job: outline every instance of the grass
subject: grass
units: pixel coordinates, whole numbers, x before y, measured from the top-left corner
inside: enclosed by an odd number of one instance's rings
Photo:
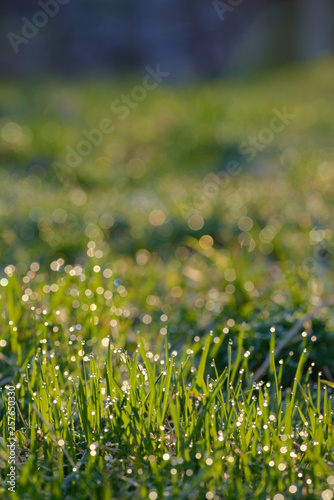
[[[190,88],[160,88],[151,93],[78,167],[57,175],[52,162],[63,162],[65,147],[77,145],[83,128],[91,129],[108,114],[109,104],[132,84],[62,82],[25,84],[1,82],[0,168],[2,225],[0,264],[0,359],[1,497],[20,499],[230,499],[332,499],[334,490],[333,435],[333,312],[329,304],[305,316],[333,293],[333,204],[332,95],[333,63],[329,60],[315,67],[294,69],[248,82],[215,82]],[[285,107],[297,117],[249,162],[239,151],[240,143],[269,125],[274,110]],[[16,387],[16,493],[7,490],[9,432],[7,386]],[[226,179],[226,165],[238,160],[241,172]],[[299,320],[299,327],[278,355],[273,354]],[[268,355],[269,367],[258,382],[254,375]],[[208,195],[214,177],[217,187]]]

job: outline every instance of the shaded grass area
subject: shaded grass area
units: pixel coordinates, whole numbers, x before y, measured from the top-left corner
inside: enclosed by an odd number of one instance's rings
[[[333,312],[328,306],[307,321],[276,360],[271,354],[270,370],[258,384],[251,379],[267,355],[305,313],[333,292],[333,175],[332,121],[334,102],[332,95],[333,63],[325,62],[315,67],[294,69],[248,82],[216,82],[191,88],[157,88],[122,121],[113,116],[109,105],[133,84],[43,82],[22,88],[19,84],[1,82],[0,105],[3,118],[0,125],[1,251],[0,383],[2,387],[1,423],[2,495],[14,498],[130,498],[258,499],[309,498],[329,500],[333,497],[333,415],[331,407],[333,374]],[[106,116],[114,120],[116,128],[74,168],[54,169],[54,162],[65,164],[67,146],[76,148],[84,129],[91,130]],[[7,492],[8,426],[6,389],[9,384],[16,386],[17,493]],[[239,147],[268,127],[276,111],[285,109],[296,117],[259,149],[251,162]],[[230,162],[238,162],[238,172],[229,170]]]

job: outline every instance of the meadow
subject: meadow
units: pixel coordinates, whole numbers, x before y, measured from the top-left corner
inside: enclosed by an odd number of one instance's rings
[[[182,86],[158,85],[122,117],[111,114],[110,105],[122,95],[133,92],[136,81],[82,81],[54,79],[26,82],[0,81],[0,200],[1,222],[0,253],[0,411],[1,499],[140,499],[273,500],[298,499],[331,500],[334,496],[334,443],[332,397],[334,384],[333,273],[334,227],[333,60],[305,67],[293,67],[243,80],[228,80]],[[115,126],[72,166],[65,157],[88,137],[82,131],[94,131],[107,116]],[[8,476],[11,458],[15,464],[15,491],[9,491]],[[8,388],[15,388],[15,406]],[[14,457],[8,445],[15,441]]]

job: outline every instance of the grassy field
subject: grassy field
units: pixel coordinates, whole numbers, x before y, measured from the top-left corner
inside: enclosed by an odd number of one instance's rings
[[[160,87],[153,90],[122,119],[110,106],[124,93],[131,92],[137,82],[54,82],[0,82],[0,199],[1,221],[0,254],[0,355],[1,499],[201,499],[331,500],[334,496],[334,443],[332,397],[334,384],[333,273],[334,228],[333,61],[309,67],[293,68],[245,81],[215,82],[184,87]],[[73,166],[66,160],[69,147],[75,149],[103,119],[110,119],[115,128]],[[15,463],[16,485],[12,492],[7,477],[11,458]]]

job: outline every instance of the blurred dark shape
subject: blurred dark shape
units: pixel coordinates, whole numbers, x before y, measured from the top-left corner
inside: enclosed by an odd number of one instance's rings
[[[143,0],[139,3],[132,0],[113,1],[105,0],[41,0],[29,2],[22,0],[2,0],[0,25],[3,36],[0,60],[0,70],[2,74],[24,76],[44,72],[71,74],[112,74],[141,70],[147,65],[161,64],[163,68],[171,73],[171,80],[175,81],[242,73],[293,62],[326,56],[334,51],[334,2],[330,0],[251,0]]]

